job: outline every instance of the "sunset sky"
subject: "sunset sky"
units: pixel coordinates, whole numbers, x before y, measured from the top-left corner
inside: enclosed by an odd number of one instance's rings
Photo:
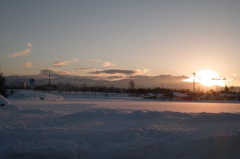
[[[1,71],[6,75],[34,75],[49,71],[68,75],[91,76],[109,76],[120,75],[124,76],[135,75],[144,75],[151,76],[169,74],[179,76],[186,75],[190,75],[201,70],[213,70],[218,73],[218,79],[231,79],[231,85],[240,86],[240,0],[157,0],[123,0],[119,1],[109,0],[64,1],[60,0],[2,0],[0,3],[0,59]]]

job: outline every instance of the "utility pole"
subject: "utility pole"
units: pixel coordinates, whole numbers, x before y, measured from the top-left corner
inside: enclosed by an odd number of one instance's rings
[[[50,88],[51,80],[51,75],[49,73],[49,77],[48,88],[48,92],[50,92]]]
[[[51,83],[51,75],[49,73],[49,87]]]
[[[84,84],[83,91],[85,97],[86,84],[84,81]]]
[[[193,73],[193,93],[195,93],[195,77],[196,73]]]

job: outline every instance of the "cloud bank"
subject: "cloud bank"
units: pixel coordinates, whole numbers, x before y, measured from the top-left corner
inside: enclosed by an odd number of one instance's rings
[[[40,73],[42,75],[50,75],[48,74],[55,75],[71,75],[71,73],[67,71],[58,70],[50,69],[43,69],[45,70],[41,70]]]
[[[111,87],[128,88],[130,80],[134,81],[135,85],[135,88],[152,88],[156,87],[171,88],[177,88],[192,89],[192,83],[182,81],[187,78],[189,77],[183,76],[166,75],[152,76],[146,76],[142,75],[132,76],[126,76],[124,77],[118,74],[108,75],[105,76],[103,73],[103,76],[99,75],[84,76],[74,75],[71,73],[66,71],[51,69],[43,69],[39,75],[39,77],[35,76],[36,82],[38,82],[38,84],[46,84],[46,78],[47,80],[49,74],[51,74],[52,79],[51,83],[56,84],[60,82],[65,83],[70,83],[82,86],[84,82],[88,86],[104,86]],[[32,75],[30,76],[13,76],[7,77],[8,79],[7,80],[8,84],[15,83],[13,82],[19,81],[16,79],[21,79],[28,80],[33,77]]]
[[[32,45],[33,44],[29,43],[28,42],[27,47],[26,49],[22,51],[16,52],[14,54],[10,55],[9,54],[9,58],[14,58],[18,56],[23,56],[27,54],[31,53],[31,49]]]

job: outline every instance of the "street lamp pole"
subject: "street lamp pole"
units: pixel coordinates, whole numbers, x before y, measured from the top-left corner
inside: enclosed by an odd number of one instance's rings
[[[196,73],[193,73],[193,93],[195,93],[195,77]]]

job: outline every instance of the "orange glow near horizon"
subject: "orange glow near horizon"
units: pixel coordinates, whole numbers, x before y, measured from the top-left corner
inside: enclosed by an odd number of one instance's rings
[[[222,78],[218,77],[218,73],[212,70],[208,69],[206,70],[202,70],[197,72],[196,71],[195,82],[198,82],[205,86],[215,86],[213,85],[220,86],[225,86],[225,81],[231,81],[231,79],[227,78]],[[188,79],[182,80],[188,82],[193,82],[194,77],[192,76],[191,75]]]

